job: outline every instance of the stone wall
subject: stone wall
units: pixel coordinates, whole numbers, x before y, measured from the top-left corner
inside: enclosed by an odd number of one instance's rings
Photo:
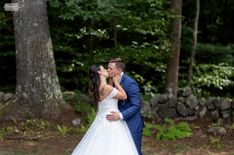
[[[3,104],[10,100],[14,95],[11,93],[5,93],[0,91],[0,104]]]
[[[233,113],[234,115],[234,99],[226,98],[213,97],[205,98],[199,98],[195,96],[191,93],[191,90],[186,88],[182,94],[176,98],[172,95],[170,93],[157,95],[152,98],[148,101],[143,101],[142,105],[142,109],[141,111],[143,115],[143,116],[156,119],[172,118],[176,118],[178,117],[185,120],[193,120],[199,117],[201,118],[205,117],[209,117],[212,120],[216,120],[220,118],[234,120]],[[14,94],[0,92],[0,111],[2,106],[8,101],[14,97]]]
[[[220,118],[233,120],[234,104],[234,100],[229,98],[212,97],[206,98],[199,98],[195,96],[192,94],[190,89],[186,88],[183,92],[181,96],[179,96],[176,98],[172,95],[169,94],[171,93],[165,94],[157,95],[152,98],[148,101],[143,101],[142,106],[142,111],[141,111],[144,116],[156,119],[173,118],[179,117],[180,118],[186,120],[193,120],[199,117],[201,118],[205,117],[209,117],[212,120],[217,120]]]

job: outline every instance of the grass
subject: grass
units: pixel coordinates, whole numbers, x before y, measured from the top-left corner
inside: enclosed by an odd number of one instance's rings
[[[19,149],[15,150],[10,150],[12,151],[8,150],[0,150],[0,155],[35,155],[38,153],[34,152],[29,152],[22,149],[17,150]]]
[[[8,124],[2,125],[0,131],[2,131],[0,142],[0,155],[70,155],[73,150],[80,140],[84,134],[87,128],[81,125],[77,127],[63,124],[59,124],[52,122],[48,122],[45,120],[28,120],[25,122],[13,122],[12,124]],[[160,140],[155,138],[155,133],[159,133],[159,130],[153,130],[151,136],[147,136],[143,137],[142,147],[143,155],[168,155],[172,154],[179,155],[198,155],[234,155],[234,142],[232,137],[225,137],[209,136],[205,133],[207,128],[195,127],[202,124],[198,123],[194,125],[188,124],[192,126],[193,135],[188,137],[171,140]],[[39,139],[8,139],[14,137],[25,137],[27,138],[34,137],[39,135]],[[171,126],[176,126],[176,124],[170,124],[168,128]],[[228,131],[232,133],[233,129]]]

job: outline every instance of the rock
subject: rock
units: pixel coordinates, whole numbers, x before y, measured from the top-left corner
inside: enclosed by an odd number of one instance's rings
[[[166,94],[161,94],[163,95],[159,96],[159,98],[158,102],[161,104],[166,104],[168,97],[168,95]]]
[[[152,107],[156,107],[158,105],[159,101],[159,95],[157,95],[153,97],[149,100],[149,104],[150,103]]]
[[[172,97],[168,99],[167,103],[168,107],[172,108],[176,108],[177,102],[177,101],[176,97]]]
[[[232,109],[234,109],[234,100],[231,101]]]
[[[183,103],[185,102],[185,98],[183,97],[179,97],[178,96],[177,101]]]
[[[227,132],[225,128],[223,127],[210,127],[207,131],[207,133],[215,136],[222,136],[226,135]]]
[[[213,120],[217,120],[219,117],[219,112],[216,110],[210,112],[211,118]]]
[[[151,117],[152,115],[152,109],[149,102],[147,101],[142,101],[142,105],[141,112],[143,116],[147,117]]]
[[[220,106],[220,98],[215,98],[212,100],[212,104],[213,104],[215,108],[219,108]]]
[[[210,111],[215,109],[215,108],[212,102],[214,100],[211,98],[209,98],[206,103],[207,109],[210,110]]]
[[[183,97],[187,97],[191,95],[192,93],[191,88],[190,87],[186,87],[183,91],[182,95]]]
[[[79,126],[81,123],[81,119],[79,118],[72,120],[72,124],[75,126]]]
[[[197,119],[197,116],[186,116],[188,117],[183,117],[178,120],[182,121],[193,121]]]
[[[200,118],[204,118],[202,117],[205,116],[206,112],[207,112],[207,110],[206,106],[202,106],[199,113],[198,113]]]
[[[188,105],[191,109],[195,109],[198,105],[198,102],[197,97],[196,97],[192,95],[188,96],[185,102],[187,106]]]
[[[185,105],[184,104],[179,102],[177,105],[177,111],[180,115],[184,117],[188,115],[188,111]]]
[[[231,111],[229,110],[224,110],[226,111],[221,111],[221,114],[224,119],[230,118],[231,114]]]
[[[200,98],[199,100],[199,104],[200,106],[204,106],[206,103],[206,99],[204,98]]]
[[[191,116],[195,116],[196,115],[196,111],[193,109],[188,108],[187,111],[188,109],[188,115]]]
[[[220,109],[222,110],[226,110],[231,108],[231,100],[226,99],[222,99],[224,100],[221,100]]]
[[[14,95],[11,93],[6,93],[4,96],[4,97],[3,101],[6,102],[10,100],[12,98],[13,98]]]
[[[63,96],[65,101],[72,101],[76,99],[76,93],[72,91],[65,91],[64,93],[63,91]]]
[[[174,108],[169,108],[166,106],[164,105],[166,104],[160,104],[158,108],[158,111],[157,112],[160,118],[164,119],[165,118],[173,118],[177,116],[176,109]]]

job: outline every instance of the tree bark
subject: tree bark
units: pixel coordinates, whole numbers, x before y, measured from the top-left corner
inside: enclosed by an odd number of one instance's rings
[[[181,24],[182,6],[182,0],[172,0],[171,7],[175,17],[172,21],[172,30],[171,34],[172,50],[169,59],[167,70],[167,91],[168,91],[173,94],[171,95],[177,96],[178,86],[178,81],[179,63],[180,54],[181,38]]]
[[[20,7],[19,11],[13,13],[14,28],[15,34],[16,58],[17,79],[16,90],[16,103],[24,106],[27,110],[27,115],[34,117],[56,117],[57,113],[58,113],[57,109],[60,105],[64,103],[60,86],[57,75],[51,39],[49,29],[47,13],[47,0],[13,0],[13,2],[18,3]]]
[[[195,55],[196,51],[197,41],[198,25],[199,18],[200,6],[200,0],[196,0],[196,12],[194,20],[193,36],[192,48],[191,52],[190,61],[188,75],[188,87],[191,87],[191,83],[193,74],[193,68],[195,60]]]

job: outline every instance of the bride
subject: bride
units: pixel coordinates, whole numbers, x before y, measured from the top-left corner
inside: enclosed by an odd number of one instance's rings
[[[124,100],[128,97],[125,92],[119,83],[120,75],[114,77],[113,81],[115,85],[115,88],[110,85],[108,85],[106,80],[109,76],[107,70],[103,66],[95,65],[90,68],[89,75],[90,73],[91,92],[95,103],[98,103],[98,111],[95,119],[90,127],[82,139],[73,152],[72,155],[138,155],[137,150],[126,122],[122,120],[116,121],[111,122],[106,119],[106,115],[114,111],[119,112],[118,107],[118,99]]]

